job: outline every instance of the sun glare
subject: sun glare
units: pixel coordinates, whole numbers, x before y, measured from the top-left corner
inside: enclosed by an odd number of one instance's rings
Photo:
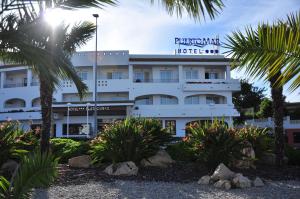
[[[45,15],[45,19],[47,23],[48,23],[53,27],[55,27],[64,21],[63,14],[63,12],[61,10],[57,9],[50,9],[46,11]]]

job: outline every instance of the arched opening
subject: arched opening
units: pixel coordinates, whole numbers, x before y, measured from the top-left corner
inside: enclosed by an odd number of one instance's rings
[[[26,106],[26,104],[25,100],[17,98],[13,98],[15,99],[10,99],[5,102],[4,104],[4,108],[22,108]]]
[[[33,99],[32,102],[32,107],[39,107],[41,105],[41,101],[40,97]]]
[[[174,96],[161,94],[156,94],[152,95],[148,95],[140,96],[135,98],[135,104],[138,105],[154,105],[152,104],[161,105],[169,105],[178,104],[178,98]]]
[[[153,105],[153,96],[151,95],[143,95],[145,96],[140,96],[135,98],[135,104],[138,105]]]
[[[198,94],[200,95],[196,95],[186,96],[184,102],[185,100],[185,104],[226,104],[227,102],[226,97],[224,96],[212,94]]]

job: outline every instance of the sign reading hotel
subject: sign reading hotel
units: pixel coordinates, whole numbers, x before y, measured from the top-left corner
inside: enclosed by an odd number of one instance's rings
[[[219,52],[219,48],[221,45],[218,37],[212,38],[180,38],[176,37],[175,40],[175,44],[179,46],[175,50],[175,54],[218,54]]]

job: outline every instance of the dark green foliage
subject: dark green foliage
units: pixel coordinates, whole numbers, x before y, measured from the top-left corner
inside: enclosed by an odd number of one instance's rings
[[[39,152],[35,152],[35,153],[24,156],[18,169],[16,176],[14,176],[12,180],[12,184],[9,183],[5,178],[0,176],[0,197],[10,199],[29,199],[33,188],[43,188],[49,186],[54,180],[58,174],[57,169],[57,160],[52,155],[48,154],[42,154]]]
[[[243,147],[243,141],[236,136],[237,130],[232,128],[228,128],[224,121],[218,121],[216,120],[210,124],[208,122],[203,125],[194,124],[188,127],[191,133],[189,137],[190,141],[195,148],[198,161],[202,162],[210,168],[216,168],[217,165],[221,163],[228,165],[234,160],[242,158],[241,150]]]
[[[88,142],[84,141],[76,141],[71,139],[61,138],[54,138],[50,140],[50,147],[53,155],[58,158],[60,163],[66,163],[68,160],[70,158],[81,155],[86,154],[89,150],[89,146]]]
[[[273,112],[272,101],[270,99],[266,98],[264,98],[259,107],[259,110],[257,114],[256,113],[257,117],[262,118],[266,118],[271,117],[273,116]]]
[[[296,165],[300,166],[300,149],[295,149],[292,147],[288,145],[286,145],[285,148],[285,154],[288,159],[288,164],[292,165]]]
[[[33,132],[26,132],[19,128],[19,123],[15,122],[5,122],[0,124],[0,166],[4,163],[9,159],[13,159],[17,160],[19,159],[25,154],[29,151],[34,150],[38,144],[38,139],[34,134]]]
[[[91,146],[91,155],[93,159],[94,163],[99,163],[103,161],[110,161],[114,163],[126,161],[133,161],[137,163],[142,159],[149,157],[153,155],[158,151],[161,146],[170,141],[171,135],[164,129],[162,129],[161,123],[157,120],[152,119],[132,118],[125,119],[127,120],[117,122],[113,124],[109,125],[92,141]]]
[[[190,162],[196,161],[195,151],[190,143],[186,141],[180,141],[174,144],[169,145],[166,149],[166,150],[172,158],[173,159],[177,161],[181,161]]]
[[[265,152],[272,151],[274,148],[274,140],[271,136],[267,134],[268,130],[266,127],[265,129],[249,126],[239,129],[238,128],[237,134],[240,139],[245,142],[249,142],[253,148],[255,152],[256,157],[260,158],[263,154]]]

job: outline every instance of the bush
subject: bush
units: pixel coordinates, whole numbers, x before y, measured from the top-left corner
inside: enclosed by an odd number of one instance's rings
[[[19,160],[22,156],[30,151],[34,150],[38,144],[38,138],[30,131],[31,132],[26,132],[19,128],[19,123],[17,122],[5,122],[0,124],[0,166],[4,163],[9,159],[12,159]]]
[[[288,160],[288,164],[292,165],[296,165],[300,166],[300,151],[299,149],[295,149],[292,147],[288,145],[286,145],[285,148],[285,155],[287,156]]]
[[[50,145],[52,153],[56,158],[59,158],[59,162],[62,163],[66,163],[68,160],[70,158],[88,153],[89,149],[89,145],[87,142],[83,141],[75,141],[71,139],[61,138],[54,138],[50,140]]]
[[[268,129],[266,127],[265,129],[249,126],[250,127],[246,127],[239,129],[238,130],[238,135],[242,141],[251,143],[252,146],[255,152],[256,157],[258,157],[258,158],[262,156],[264,152],[271,151],[274,149],[274,139],[269,136],[267,132],[268,132]]]
[[[195,151],[191,143],[190,143],[186,141],[180,141],[174,144],[169,145],[166,150],[172,158],[173,159],[177,161],[181,161],[190,162],[196,161]]]
[[[210,168],[215,168],[218,164],[223,163],[229,165],[233,161],[242,157],[241,150],[244,147],[243,142],[237,135],[237,129],[230,128],[226,125],[224,121],[220,121],[214,120],[211,124],[207,122],[203,125],[195,124],[188,127],[188,128],[191,133],[188,138],[190,143],[192,144],[195,149],[196,156],[198,161],[202,162]]]
[[[170,141],[173,136],[164,129],[162,129],[161,123],[157,120],[151,119],[129,118],[123,121],[116,122],[105,127],[101,134],[100,134],[92,141],[91,146],[91,155],[93,159],[94,163],[99,163],[105,161],[109,161],[114,163],[126,161],[133,161],[137,163],[144,158],[149,157],[153,155],[158,151],[161,146]]]

